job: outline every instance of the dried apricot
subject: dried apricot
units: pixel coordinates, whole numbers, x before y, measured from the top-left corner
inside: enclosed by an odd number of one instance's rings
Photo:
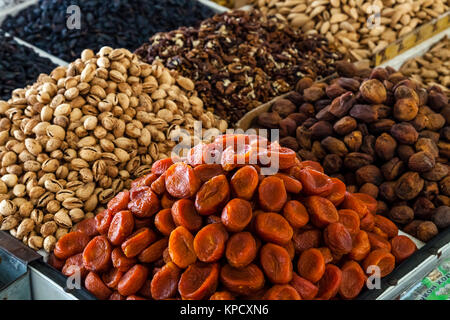
[[[205,262],[213,262],[217,261],[224,255],[225,249],[225,245],[228,238],[228,235],[223,225],[218,223],[207,225],[200,230],[196,235],[193,242],[194,250],[199,260]]]
[[[87,244],[90,240],[90,237],[86,233],[79,231],[71,232],[66,234],[59,239],[56,244],[53,252],[55,256],[59,259],[63,259],[64,260],[74,255],[82,252]]]
[[[58,270],[60,270],[64,267],[65,263],[65,260],[58,259],[54,254],[55,253],[51,253],[48,257],[47,263],[54,268]]]
[[[322,194],[320,195],[331,201],[335,206],[339,206],[344,200],[345,199],[346,187],[345,185],[340,179],[336,178],[331,178],[332,185],[331,189],[326,191]]]
[[[329,247],[331,251],[337,254],[346,254],[350,252],[352,248],[352,239],[350,234],[343,224],[339,223],[331,223],[325,228],[324,233],[324,238],[325,244]]]
[[[165,185],[167,192],[172,196],[176,198],[190,198],[194,196],[199,188],[200,188],[201,182],[196,176],[192,167],[182,162],[179,162],[172,165],[168,168],[166,172]]]
[[[343,209],[349,209],[353,210],[358,213],[358,214],[361,219],[365,217],[369,212],[369,211],[366,205],[360,200],[351,193],[347,192],[346,192],[344,200],[341,205],[342,210]]]
[[[379,215],[375,215],[375,227],[379,228],[388,235],[389,238],[392,238],[398,235],[398,227],[390,220],[383,216]]]
[[[306,225],[309,221],[309,215],[304,205],[302,204],[298,201],[295,200],[291,200],[285,203],[283,210],[283,215],[292,227],[297,228],[301,228]]]
[[[195,197],[195,207],[198,213],[202,215],[207,215],[212,214],[216,212],[225,205],[229,198],[230,194],[230,190],[229,185],[227,179],[225,175],[220,175],[212,178],[208,181],[202,185]]]
[[[347,299],[352,299],[358,296],[365,284],[366,280],[366,276],[360,265],[354,261],[347,261],[341,269],[342,273],[342,278],[341,283],[339,289],[339,293],[342,298]]]
[[[112,268],[114,269],[111,269],[107,272],[102,275],[102,279],[105,284],[110,288],[113,289],[117,289],[118,283],[119,285],[120,280],[124,273],[120,271],[116,268]]]
[[[296,289],[289,285],[285,284],[283,285],[275,285],[267,291],[263,298],[266,300],[301,300],[301,298],[299,294],[296,290]]]
[[[320,172],[307,167],[299,171],[298,176],[299,179],[302,184],[303,188],[303,192],[308,195],[314,195],[325,194],[331,190],[333,186],[333,183],[330,177]]]
[[[365,272],[370,276],[376,270],[369,270],[369,266],[374,266],[379,268],[381,278],[384,277],[392,272],[395,266],[395,257],[390,253],[384,249],[377,249],[370,252],[363,262],[363,268]]]
[[[240,165],[248,164],[253,151],[255,151],[248,145],[240,145],[233,147],[228,147],[222,152],[221,163],[223,170],[230,171],[234,169]]]
[[[93,237],[99,234],[97,230],[96,223],[96,219],[94,218],[89,218],[81,221],[77,223],[74,227],[73,231],[79,231],[83,232],[89,236],[89,237]]]
[[[315,170],[319,172],[324,173],[324,170],[320,163],[316,161],[307,160],[305,161],[301,161],[299,165],[301,169],[305,168],[309,168]]]
[[[120,247],[117,247],[112,250],[111,257],[113,266],[122,272],[126,272],[127,271],[137,263],[137,260],[134,258],[127,258]]]
[[[138,293],[142,296],[146,298],[150,299],[152,298],[151,289],[151,280],[154,276],[160,269],[159,269],[156,271],[155,272],[156,268],[153,269],[154,273],[144,282],[144,284],[140,289]]]
[[[140,254],[143,250],[156,240],[156,235],[153,231],[148,228],[141,228],[136,231],[131,235],[123,242],[121,246],[122,250],[126,257],[130,258],[135,257]]]
[[[268,242],[272,242],[281,245],[286,245],[292,238],[293,234],[293,230],[285,218],[281,215],[276,213],[270,212],[265,212],[258,214],[255,218],[255,226],[256,232],[260,238]]]
[[[113,245],[116,246],[121,245],[124,240],[132,233],[134,226],[134,221],[132,213],[129,211],[120,211],[114,216],[109,228],[108,233],[108,238]]]
[[[93,272],[89,272],[89,273],[86,277],[84,283],[86,289],[90,292],[97,298],[101,300],[105,300],[109,298],[112,293],[112,291],[104,284],[102,280],[97,274]]]
[[[156,272],[151,281],[151,297],[156,300],[161,300],[170,298],[175,296],[177,292],[177,289],[181,274],[181,270],[172,262],[169,262]]]
[[[367,232],[360,230],[353,239],[353,245],[352,249],[349,254],[349,258],[353,260],[360,261],[364,259],[369,253],[371,249],[371,246]]]
[[[144,265],[137,264],[127,271],[121,278],[118,284],[117,291],[122,295],[127,296],[132,295],[138,292],[140,288],[144,285],[148,275],[148,270]]]
[[[197,300],[208,298],[215,292],[218,284],[219,272],[219,263],[213,263],[211,264],[207,263],[198,262],[190,265],[183,273],[178,284],[178,290],[182,298],[182,299]]]
[[[334,223],[339,221],[339,217],[338,212],[332,202],[325,198],[318,196],[311,196],[305,199],[305,204],[310,215],[310,218],[313,225],[319,228],[323,228],[330,224],[330,223]]]
[[[125,297],[121,295],[116,291],[112,293],[108,299],[109,300],[126,300],[126,297]]]
[[[295,250],[298,254],[310,248],[316,248],[320,246],[322,235],[320,230],[316,229],[313,229],[309,230],[299,230],[294,233],[293,238],[293,242]]]
[[[283,207],[287,200],[287,195],[285,186],[283,180],[274,176],[268,176],[262,180],[258,188],[259,203],[262,208],[267,211],[275,212],[279,212]]]
[[[174,164],[172,159],[170,158],[164,158],[166,159],[162,159],[155,161],[152,165],[151,173],[158,175],[161,175],[169,169],[169,167],[173,165]]]
[[[383,249],[389,252],[391,251],[391,245],[389,241],[381,236],[377,234],[370,232],[367,233],[371,248],[371,250],[382,249]]]
[[[165,209],[170,209],[175,201],[177,200],[171,196],[171,195],[166,192],[165,192],[162,197],[161,200],[161,207]]]
[[[149,174],[143,176],[131,182],[131,185],[130,190],[136,189],[137,187],[144,186],[149,186],[150,188],[151,183],[157,179],[158,177],[159,176],[153,173],[149,173]]]
[[[136,295],[131,295],[127,297],[126,300],[148,300],[144,298]]]
[[[114,198],[109,201],[107,205],[107,209],[114,214],[120,211],[127,209],[127,206],[130,199],[130,192],[126,190],[125,191],[119,192]]]
[[[372,231],[371,233],[375,234],[386,240],[390,239],[389,238],[388,234],[381,229],[379,227],[375,226]]]
[[[183,226],[192,232],[197,231],[201,228],[202,222],[202,217],[198,214],[193,201],[189,199],[180,199],[175,202],[171,208],[171,212],[173,220],[176,226]]]
[[[250,264],[255,258],[257,253],[256,242],[254,238],[251,233],[247,232],[241,232],[232,235],[228,241],[226,245],[226,257],[230,265],[236,268],[241,268],[246,266]]]
[[[294,272],[293,277],[290,283],[291,286],[298,292],[302,299],[306,300],[310,300],[314,299],[317,294],[319,290],[319,288],[314,284],[308,280],[301,277]]]
[[[287,192],[296,194],[301,192],[302,188],[303,188],[301,182],[294,178],[289,176],[289,175],[281,173],[278,173],[274,175],[274,176],[281,179],[284,182],[285,188]]]
[[[295,249],[293,241],[292,240],[288,242],[288,244],[281,246],[286,249],[288,253],[291,260],[293,260],[295,255]]]
[[[154,223],[155,226],[159,232],[165,236],[169,236],[170,234],[176,227],[172,217],[171,209],[167,208],[167,209],[160,210],[155,216]]]
[[[250,203],[246,200],[235,198],[228,202],[225,206],[222,211],[221,217],[221,221],[228,231],[233,232],[239,232],[245,229],[245,228],[250,222],[252,218],[252,207]]]
[[[367,194],[363,193],[355,193],[352,195],[361,201],[365,204],[370,213],[375,214],[376,214],[377,210],[377,200],[375,199],[371,196]]]
[[[192,234],[183,226],[179,226],[171,233],[169,239],[168,248],[171,260],[180,268],[185,268],[196,261],[197,257],[195,253],[193,244],[194,238]]]
[[[138,257],[138,260],[143,263],[151,263],[156,261],[162,257],[164,251],[168,246],[168,240],[169,239],[165,238],[157,241],[152,244],[141,252]]]
[[[166,190],[165,187],[165,174],[163,174],[160,176],[153,182],[152,183],[150,187],[152,191],[158,195],[160,195],[164,194]]]
[[[288,148],[282,147],[276,143],[272,143],[267,149],[262,152],[266,158],[270,159],[270,164],[274,166],[274,163],[278,163],[278,167],[282,170],[295,166],[297,157],[295,152]],[[265,164],[267,163],[262,163]]]
[[[328,247],[321,247],[317,248],[321,253],[324,259],[325,264],[331,263],[334,259],[334,258],[331,251]]]
[[[66,260],[61,272],[65,275],[69,277],[75,274],[75,273],[79,273],[81,277],[81,278],[85,278],[88,272],[88,270],[84,267],[83,260],[83,255],[84,254],[80,253],[70,257]]]
[[[159,211],[160,207],[160,202],[157,195],[152,191],[150,187],[146,186],[141,186],[131,191],[130,196],[131,201],[128,204],[128,208],[136,217],[141,218],[148,218],[152,216]]]
[[[200,179],[201,183],[204,183],[208,181],[212,178],[219,175],[225,174],[225,172],[220,164],[202,164],[195,167],[194,168],[194,172],[196,176]]]
[[[371,232],[375,226],[375,217],[373,214],[369,213],[368,212],[360,221],[360,229],[369,232]]]
[[[339,222],[342,223],[352,236],[357,234],[359,232],[360,228],[360,219],[358,214],[354,211],[350,209],[342,209],[338,211],[339,217]]]
[[[97,232],[100,234],[105,235],[107,234],[111,223],[114,216],[114,213],[107,209],[101,213],[97,214],[94,219],[95,219]]]
[[[324,258],[322,254],[319,250],[314,248],[310,248],[302,252],[298,261],[297,268],[299,275],[304,278],[314,283],[318,282],[324,274],[325,270],[325,262]]]
[[[394,256],[398,264],[405,260],[409,257],[417,250],[417,246],[415,244],[409,237],[403,235],[400,235],[393,237],[390,242],[391,242],[391,252]]]
[[[214,143],[210,144],[199,143],[189,150],[188,154],[186,158],[186,162],[190,165],[194,167],[202,164],[209,163],[218,163],[221,159],[221,155],[222,147],[218,146]]]
[[[325,273],[319,281],[318,284],[319,290],[317,298],[327,300],[331,299],[335,297],[339,290],[342,279],[342,273],[340,269],[336,266],[332,264],[328,264],[325,269]]]
[[[231,178],[230,182],[233,192],[237,197],[242,199],[249,200],[252,198],[255,191],[258,185],[259,181],[259,176],[257,170],[253,166],[247,165],[237,170],[235,174]]]
[[[220,279],[222,284],[229,290],[238,294],[245,294],[247,295],[253,292],[255,292],[263,288],[265,282],[263,273],[255,264],[251,264],[245,267],[241,268],[235,268],[227,264],[221,268],[220,275]]]
[[[211,294],[210,300],[235,300],[235,299],[232,294],[228,291],[217,291],[219,292],[215,292],[212,296]]]
[[[289,254],[286,249],[278,245],[270,243],[266,243],[268,244],[263,245],[260,251],[260,260],[261,266],[265,274],[270,281],[275,284],[284,284],[289,283],[292,279],[293,266]]]
[[[86,246],[83,252],[83,263],[86,269],[90,271],[97,272],[104,272],[108,270],[111,264],[111,257],[112,249],[111,245],[106,236],[99,235],[93,238]]]

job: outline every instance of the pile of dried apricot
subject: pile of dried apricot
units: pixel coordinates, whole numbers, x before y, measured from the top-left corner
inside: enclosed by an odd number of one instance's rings
[[[123,191],[110,201],[105,211],[94,218],[85,220],[78,224],[75,231],[63,236],[57,243],[49,262],[68,276],[80,271],[86,289],[100,299],[328,299],[338,298],[351,299],[357,297],[366,284],[367,276],[377,271],[383,277],[390,273],[396,265],[410,256],[417,248],[408,237],[399,236],[396,225],[383,216],[376,215],[376,200],[365,194],[350,194],[340,180],[328,177],[318,163],[309,161],[300,162],[293,151],[274,144],[263,146],[266,140],[256,136],[225,135],[218,137],[212,144],[195,146],[184,160],[174,163],[170,158],[154,162],[151,173],[134,181],[129,191]],[[252,160],[268,154],[278,159],[279,170],[275,175],[262,176],[262,164],[251,164]],[[241,145],[225,147],[241,138]],[[215,164],[207,163],[214,154]]]

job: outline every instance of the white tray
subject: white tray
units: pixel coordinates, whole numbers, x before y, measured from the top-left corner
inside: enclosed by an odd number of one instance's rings
[[[206,0],[196,0],[199,2],[203,4],[213,10],[213,11],[217,13],[221,13],[229,11],[230,9],[226,7],[220,5],[212,1]]]

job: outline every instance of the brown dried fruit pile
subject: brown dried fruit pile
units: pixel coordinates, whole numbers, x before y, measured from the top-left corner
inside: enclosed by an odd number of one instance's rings
[[[194,80],[200,97],[208,107],[212,107],[222,118],[229,119],[233,122],[238,120],[248,111],[263,103],[291,90],[300,76],[309,76],[313,78],[330,75],[334,72],[334,61],[340,58],[340,54],[335,53],[324,38],[319,36],[307,36],[299,31],[295,31],[286,25],[277,23],[275,19],[264,18],[258,11],[232,11],[214,17],[203,22],[199,28],[183,28],[170,32],[157,34],[135,52],[146,61],[162,60],[166,67],[179,71],[182,75]]]
[[[257,125],[266,128],[280,128],[280,144],[296,150],[303,159],[321,161],[326,173],[344,180],[350,191],[367,193],[379,199],[378,213],[387,216],[423,241],[427,241],[450,224],[450,179],[449,172],[450,142],[450,107],[447,96],[435,85],[426,90],[410,79],[392,69],[357,70],[349,64],[339,62],[338,67],[341,77],[324,83],[316,83],[305,77],[297,83],[296,91],[273,103],[270,112],[261,114],[257,120]]]
[[[396,265],[409,257],[417,248],[407,236],[398,236],[398,229],[392,221],[376,214],[376,200],[366,195],[348,193],[343,183],[324,174],[320,164],[311,161],[299,162],[294,151],[280,147],[278,143],[267,145],[267,141],[256,136],[224,135],[217,138],[213,144],[196,146],[185,161],[174,163],[168,158],[154,162],[151,173],[133,182],[130,191],[121,192],[109,202],[104,212],[77,225],[77,230],[66,235],[59,240],[49,262],[68,276],[80,270],[86,288],[100,299],[210,299],[214,300],[245,299],[293,300],[312,299],[355,298],[364,289],[367,276],[373,273],[369,266],[378,266],[381,278],[392,272]],[[278,156],[280,169],[275,175],[263,176],[262,166],[243,162],[238,165],[235,161],[241,154],[235,153],[233,147],[222,149],[232,141],[235,146],[238,137],[245,137],[240,145],[252,154]],[[217,151],[221,158],[219,163],[207,164],[203,161],[210,151]]]

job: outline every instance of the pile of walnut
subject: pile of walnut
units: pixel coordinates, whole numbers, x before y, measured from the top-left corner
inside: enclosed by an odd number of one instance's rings
[[[339,63],[338,67],[341,77],[322,83],[313,83],[312,79],[304,78],[297,83],[297,91],[273,103],[271,110],[260,115],[256,121],[260,128],[280,128],[280,144],[297,151],[302,159],[320,161],[327,173],[344,181],[350,190],[369,194],[378,199],[378,213],[389,217],[405,230],[423,241],[427,241],[438,233],[438,229],[443,230],[450,226],[450,182],[449,169],[450,147],[450,107],[447,96],[438,87],[422,88],[414,81],[391,68],[368,70],[356,70],[352,64]]]
[[[121,190],[129,187],[132,179],[149,172],[153,162],[169,156],[169,152],[176,143],[170,139],[171,133],[180,127],[193,133],[194,120],[201,120],[204,130],[218,126],[223,133],[227,126],[226,121],[220,121],[210,112],[204,112],[202,101],[198,98],[192,81],[159,65],[150,65],[142,62],[127,50],[104,47],[96,54],[91,50],[84,50],[81,57],[66,67],[58,67],[49,75],[41,74],[36,83],[24,89],[15,89],[9,101],[0,101],[0,229],[7,231],[34,249],[43,248],[50,253],[58,239],[69,231],[73,224],[92,216]]]
[[[133,182],[129,191],[122,192],[109,202],[106,210],[95,217],[79,223],[74,231],[62,237],[58,242],[48,262],[69,277],[78,271],[86,288],[99,299],[221,299],[285,299],[290,300],[309,299],[356,298],[366,285],[366,279],[377,267],[381,278],[392,272],[397,264],[408,258],[417,248],[407,236],[399,236],[397,226],[387,218],[376,214],[377,201],[368,195],[347,193],[345,184],[338,179],[327,177],[319,163],[308,161],[300,162],[292,150],[280,147],[278,143],[268,144],[266,139],[257,136],[226,135],[217,137],[213,144],[201,144],[193,148],[186,159],[175,163],[169,158],[154,162],[151,173]],[[275,175],[263,176],[263,166],[250,163],[261,163],[262,157],[270,157],[272,166],[278,163],[279,169]],[[213,152],[218,163],[204,163]]]
[[[213,108],[218,115],[232,122],[236,122],[248,112],[261,104],[293,89],[298,76],[325,77],[335,72],[334,62],[342,58],[328,43],[323,37],[312,35],[308,36],[301,32],[293,30],[286,24],[280,23],[275,19],[268,19],[255,10],[248,11],[234,10],[213,17],[202,22],[199,27],[181,28],[170,32],[157,34],[135,51],[145,62],[162,61],[166,67],[176,70],[181,74],[194,80],[199,96],[208,108]]]

